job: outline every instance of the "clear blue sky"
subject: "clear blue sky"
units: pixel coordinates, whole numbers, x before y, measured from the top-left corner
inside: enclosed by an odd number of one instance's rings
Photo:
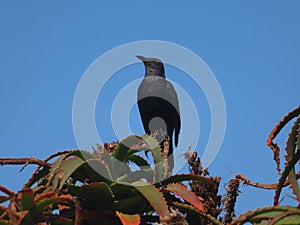
[[[200,56],[214,73],[222,89],[226,101],[227,117],[227,126],[225,138],[218,156],[210,167],[211,175],[221,176],[224,183],[236,174],[242,173],[254,181],[272,183],[278,181],[272,154],[265,145],[266,138],[275,123],[286,113],[299,105],[300,65],[299,61],[300,43],[300,2],[295,0],[287,1],[229,1],[225,2],[209,1],[191,1],[179,4],[172,1],[124,1],[104,3],[97,1],[80,2],[76,1],[2,1],[0,9],[0,104],[0,157],[36,157],[42,159],[57,151],[77,148],[72,127],[72,107],[74,95],[77,85],[89,65],[100,56],[111,49],[126,43],[143,40],[160,40],[173,42],[188,48]],[[260,191],[250,187],[241,187],[242,193],[238,201],[237,212],[242,213],[249,209],[272,204],[273,191]],[[28,178],[35,167],[29,166],[20,174],[20,166],[5,166],[0,168],[0,176],[1,184],[17,191]],[[196,99],[199,93],[199,101],[196,105],[201,113],[200,121],[203,125],[197,149],[200,155],[207,142],[209,131],[209,109],[202,94],[189,87],[185,87]],[[130,82],[131,78],[127,73],[132,73],[133,80],[143,76],[145,70],[140,63],[118,72],[107,88],[106,95],[117,92],[116,88],[122,88],[122,83]],[[96,121],[110,121],[109,112],[112,99],[107,97],[97,103],[96,114]],[[135,107],[130,118],[131,129],[139,133],[143,130]],[[107,123],[105,128],[97,127],[107,143],[116,139]],[[171,75],[181,72],[171,67],[167,67],[167,77],[184,85],[182,79]],[[189,118],[182,118],[183,124]],[[284,134],[280,139],[284,143]],[[288,199],[287,203],[296,203]],[[120,82],[115,86],[116,79]],[[221,192],[225,191],[221,185]]]

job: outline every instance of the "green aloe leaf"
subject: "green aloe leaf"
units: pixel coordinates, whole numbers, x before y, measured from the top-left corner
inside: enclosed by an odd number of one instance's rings
[[[85,163],[87,162],[80,158],[75,156],[76,157],[69,158],[62,162],[60,166],[57,168],[53,178],[51,181],[51,189],[54,190],[56,189],[61,190],[63,186],[68,179],[79,167]]]
[[[34,194],[32,189],[24,189],[20,192],[21,196],[21,203],[20,205],[21,211],[30,210],[34,207]]]
[[[43,168],[34,172],[32,176],[26,183],[23,187],[25,188],[29,188],[36,183],[39,182],[43,179],[47,180],[44,178],[49,174],[50,170],[50,168],[45,167]]]
[[[297,162],[299,160],[299,156],[298,155],[298,160],[297,158],[297,154],[299,155],[299,151],[298,154],[296,150],[300,151],[297,147],[297,137],[299,134],[300,126],[300,117],[298,117],[292,128],[290,134],[289,132],[289,137],[287,141],[286,148],[287,154],[286,159],[289,161],[293,160]],[[288,179],[291,185],[293,192],[297,197],[298,200],[300,200],[300,190],[295,172],[295,168],[296,167],[292,166],[290,168],[286,166],[285,170],[290,170],[290,172],[284,171],[282,176],[280,184],[278,186],[278,190],[276,194],[276,198],[278,196],[279,199],[279,193],[278,191],[280,191],[282,187],[281,186],[282,182],[284,182],[286,178],[284,174],[288,174]],[[274,200],[277,201],[276,199]]]
[[[161,220],[164,220],[169,214],[168,206],[161,192],[156,188],[152,185],[146,183],[142,181],[137,181],[133,183],[132,182],[133,187],[139,191],[147,200],[156,212]]]
[[[131,154],[135,153],[136,149],[133,147],[136,146],[140,141],[141,143],[141,139],[137,136],[133,135],[122,140],[118,145],[112,154],[112,155],[115,159],[120,161],[123,162],[127,162],[129,154],[128,156],[128,154],[130,149],[131,149],[135,150],[132,152],[131,150]]]
[[[286,225],[294,225],[299,224],[300,218],[300,209],[284,206],[273,206],[275,207],[270,207],[260,208],[253,211],[250,211],[246,213],[241,215],[232,222],[232,225],[244,224],[247,222],[258,224],[265,224],[267,221],[267,224]]]
[[[153,177],[153,180],[161,180],[163,177],[162,152],[161,154],[160,146],[156,139],[148,135],[141,136],[137,136],[133,135],[135,136],[130,136],[121,141],[118,145],[115,150],[112,154],[110,171],[112,172],[112,176],[114,180],[122,181],[127,180],[121,176],[126,176],[126,173],[130,171],[130,167],[128,166],[128,162],[132,162],[139,166],[142,170],[146,170],[150,168],[149,163],[145,159],[140,156],[136,155],[135,153],[140,151],[140,146],[146,146],[145,150],[146,149],[152,153],[155,164],[155,177]]]
[[[128,161],[135,163],[137,166],[141,167],[145,167],[149,168],[150,166],[148,162],[142,157],[138,155],[131,155],[128,157]]]
[[[6,220],[0,220],[0,225],[10,225],[11,224],[10,221]]]
[[[133,148],[140,142],[141,142],[140,138],[138,136],[132,135],[122,140],[118,145],[112,154],[111,161],[111,166],[110,170],[112,173],[112,177],[115,181],[116,180],[123,175],[124,175],[124,171],[128,171],[129,167],[127,163],[129,159],[130,156],[135,152],[137,151]],[[130,151],[130,149],[132,149],[135,151]],[[131,152],[131,154],[128,153]]]
[[[68,189],[70,194],[74,196],[77,196],[79,200],[83,201],[84,208],[95,210],[97,209],[108,208],[108,209],[112,207],[114,196],[113,192],[107,184],[103,182],[96,182],[91,184],[80,186],[73,185],[69,185]]]
[[[111,189],[114,194],[114,210],[122,212],[128,214],[135,214],[139,212],[145,212],[143,211],[149,208],[149,204],[148,202],[142,194],[136,189],[132,186],[127,183],[123,182],[125,183],[115,183],[110,186]]]
[[[205,214],[201,211],[198,210],[194,207],[190,205],[183,203],[176,202],[172,202],[172,206],[173,205],[181,211],[185,213],[186,213],[199,216],[200,217],[204,218],[208,220],[214,225],[222,225],[222,223],[213,217],[207,214]]]
[[[69,205],[74,203],[73,197],[70,195],[64,195],[62,196],[55,196],[47,198],[41,199],[36,203],[35,207],[34,214],[37,215],[43,211],[46,207],[56,204]]]
[[[156,184],[156,186],[164,186],[171,183],[176,183],[185,181],[189,181],[196,180],[201,181],[206,184],[209,185],[213,186],[215,185],[211,179],[209,178],[198,175],[188,174],[177,174],[179,175],[174,175],[166,179],[161,182]]]
[[[98,159],[89,159],[83,164],[73,173],[72,177],[77,180],[81,181],[87,180],[90,182],[102,182],[111,183],[111,174],[109,170],[108,171],[108,166],[102,161]]]
[[[148,147],[152,154],[154,160],[155,166],[154,168],[155,172],[154,176],[153,183],[156,183],[164,179],[164,170],[163,159],[164,161],[163,155],[161,152],[160,144],[157,141],[154,137],[148,135],[144,135],[140,137],[143,141]]]
[[[7,196],[0,196],[0,204],[5,202],[9,200],[11,198]]]

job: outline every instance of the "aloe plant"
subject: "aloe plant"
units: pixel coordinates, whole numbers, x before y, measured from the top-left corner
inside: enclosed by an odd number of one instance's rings
[[[145,135],[143,136],[129,136],[116,145],[114,149],[107,149],[103,146],[98,145],[94,152],[79,150],[61,152],[49,157],[46,161],[55,160],[48,166],[40,166],[19,193],[7,192],[11,195],[2,197],[3,201],[9,201],[9,206],[1,208],[2,215],[0,219],[1,223],[28,224],[46,223],[52,224],[144,224],[151,222],[169,223],[179,219],[174,214],[183,216],[183,212],[190,212],[206,218],[203,202],[199,197],[182,184],[183,181],[192,180],[201,180],[209,185],[213,185],[210,179],[197,175],[178,175],[167,177],[164,159],[159,143],[151,136]],[[149,162],[138,153],[145,150],[151,152],[155,164],[151,166]],[[136,168],[132,169],[131,164],[135,164]]]
[[[270,207],[266,207],[253,210],[241,215],[232,222],[233,225],[249,223],[256,224],[293,225],[300,224],[300,191],[298,181],[300,174],[298,171],[296,174],[296,164],[298,164],[300,159],[300,106],[299,106],[283,117],[274,127],[270,133],[266,145],[270,147],[274,154],[274,160],[276,164],[276,168],[280,176],[278,182],[274,184],[262,184],[251,182],[242,175],[237,175],[237,179],[244,182],[249,185],[270,190],[275,190],[274,201],[274,205]],[[285,161],[283,171],[279,165],[281,160],[280,155],[281,150],[278,144],[274,141],[277,136],[290,121],[295,120],[288,135],[285,149],[286,153],[284,159]],[[279,199],[282,189],[288,186],[291,188],[295,196],[295,200],[299,203],[297,207],[285,206],[279,206]]]
[[[60,225],[94,225],[121,224],[125,225],[154,224],[160,225],[173,224],[184,225],[213,224],[217,225],[226,224],[234,225],[247,223],[256,224],[300,224],[300,212],[299,207],[281,206],[277,203],[282,189],[288,185],[292,188],[296,200],[300,203],[300,193],[297,181],[300,176],[296,171],[295,167],[300,158],[300,105],[276,124],[269,136],[267,143],[274,153],[274,157],[280,177],[277,184],[263,184],[249,181],[244,175],[239,174],[228,183],[225,196],[217,195],[221,177],[209,177],[208,169],[203,169],[199,158],[196,152],[187,154],[187,160],[190,166],[190,174],[169,175],[167,167],[168,163],[155,137],[147,135],[139,136],[132,135],[119,142],[109,143],[96,146],[93,152],[82,150],[74,150],[58,152],[50,156],[44,161],[32,158],[24,159],[0,159],[0,164],[38,164],[39,166],[20,191],[16,193],[0,185],[0,225],[14,224],[18,225],[43,224]],[[242,182],[248,185],[275,191],[273,206],[248,211],[234,219],[234,209],[239,193],[239,186]],[[286,153],[284,168],[280,169],[280,146],[273,141],[285,125],[295,119],[285,147]],[[152,158],[145,157],[144,152],[151,152]]]

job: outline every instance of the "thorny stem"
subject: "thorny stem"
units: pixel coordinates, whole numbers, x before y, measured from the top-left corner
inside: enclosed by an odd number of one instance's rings
[[[262,184],[257,182],[253,182],[246,178],[245,175],[241,174],[239,174],[238,173],[237,178],[242,180],[244,183],[245,184],[255,187],[259,188],[272,190],[276,190],[278,186],[278,183],[270,184]],[[290,185],[289,181],[287,180],[285,181],[283,186],[285,187],[289,185]],[[296,174],[296,178],[299,179],[300,177],[300,172]]]
[[[52,165],[49,163],[45,162],[45,161],[34,158],[30,157],[32,158],[0,158],[0,164],[1,166],[6,165],[23,165],[34,164],[39,165],[45,167],[49,167]]]

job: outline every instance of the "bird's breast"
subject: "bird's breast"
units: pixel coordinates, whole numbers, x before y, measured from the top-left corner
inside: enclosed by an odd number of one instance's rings
[[[146,97],[153,96],[162,97],[165,95],[166,85],[166,81],[164,78],[158,77],[145,77],[139,87],[138,91],[139,97]]]

